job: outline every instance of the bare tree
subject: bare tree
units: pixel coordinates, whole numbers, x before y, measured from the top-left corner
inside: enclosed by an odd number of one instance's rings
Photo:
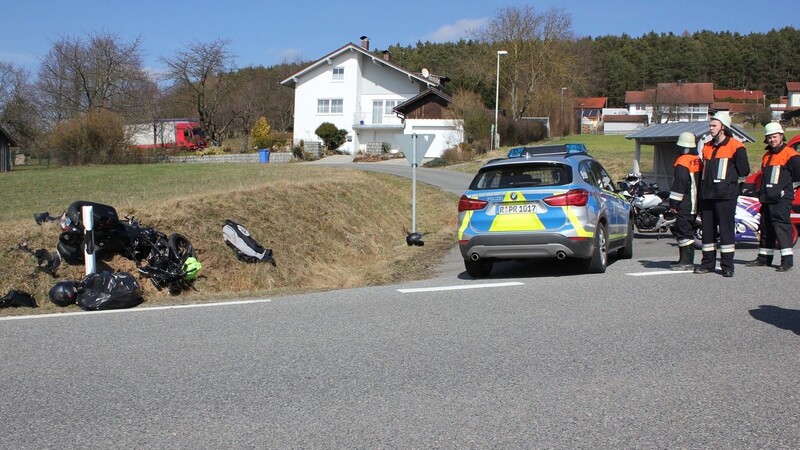
[[[115,34],[88,34],[86,38],[65,37],[54,43],[46,57],[42,60],[39,75],[38,86],[41,96],[43,112],[49,119],[57,121],[76,117],[94,111],[107,110],[116,112],[126,117],[140,113],[142,105],[140,92],[153,84],[143,69],[139,37],[130,43],[124,42]]]
[[[0,122],[5,130],[13,134],[15,139],[20,142],[23,146],[28,147],[34,143],[43,130],[37,116],[37,109],[35,105],[35,95],[32,85],[27,81],[31,78],[26,70],[15,68],[12,64],[0,62]]]
[[[217,40],[209,43],[195,42],[178,51],[174,55],[160,59],[168,68],[167,78],[174,82],[175,93],[186,101],[194,103],[201,125],[206,133],[217,145],[221,144],[225,133],[237,118],[237,114],[223,109],[231,88],[230,78],[233,71],[232,56],[228,49],[229,42],[225,40]]]
[[[509,54],[500,58],[500,88],[510,99],[512,118],[516,120],[527,115],[544,113],[548,115],[552,112],[550,106],[556,106],[561,86],[572,86],[576,84],[579,71],[575,70],[577,63],[571,47],[573,36],[570,16],[562,9],[552,8],[542,13],[536,12],[532,6],[502,8],[496,17],[490,20],[486,27],[476,32],[477,39],[488,44],[495,50],[505,50]],[[531,111],[533,105],[547,106],[545,111]],[[493,50],[491,57],[496,57]]]

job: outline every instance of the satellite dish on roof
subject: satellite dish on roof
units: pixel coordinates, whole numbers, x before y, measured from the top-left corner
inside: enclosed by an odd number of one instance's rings
[[[426,68],[422,68],[421,73],[423,77],[427,79],[430,75],[430,73],[428,69]]]

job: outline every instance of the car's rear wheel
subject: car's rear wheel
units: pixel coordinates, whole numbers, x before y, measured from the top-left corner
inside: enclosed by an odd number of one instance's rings
[[[595,236],[595,243],[593,252],[591,258],[584,261],[585,268],[587,273],[604,273],[607,267],[608,255],[608,244],[606,230],[604,224],[599,224]]]
[[[485,277],[490,275],[493,267],[493,261],[486,259],[476,261],[468,260],[464,261],[466,271],[471,277],[476,278]]]
[[[629,220],[628,229],[628,233],[625,240],[625,246],[618,250],[617,255],[619,259],[631,259],[633,256],[633,238],[634,234],[633,223]]]

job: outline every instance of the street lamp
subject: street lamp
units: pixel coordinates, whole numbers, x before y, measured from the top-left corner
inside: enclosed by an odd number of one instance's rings
[[[508,52],[504,50],[497,50],[497,59],[496,82],[496,90],[495,113],[494,128],[492,138],[492,144],[491,149],[494,150],[497,146],[497,130],[498,120],[499,98],[499,85],[500,63],[500,55],[507,55]]]
[[[563,117],[564,101],[563,99],[564,95],[564,91],[567,90],[567,87],[562,87],[561,90],[561,112],[560,116],[559,125],[561,129],[561,135],[563,136],[564,131],[563,122]]]

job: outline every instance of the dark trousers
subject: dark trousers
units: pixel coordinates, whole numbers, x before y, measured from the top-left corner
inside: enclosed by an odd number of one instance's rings
[[[763,227],[761,245],[766,249],[792,249],[792,224],[790,219],[792,199],[784,199],[775,203],[761,204],[761,223]]]
[[[722,271],[734,271],[733,264],[735,240],[735,213],[737,200],[705,200],[701,201],[702,237],[703,248],[700,268],[714,270],[716,263],[716,250],[715,243],[719,237],[720,255],[720,263]]]
[[[694,244],[695,233],[694,228],[697,214],[679,212],[676,217],[675,232],[675,236],[679,247],[682,247]]]

